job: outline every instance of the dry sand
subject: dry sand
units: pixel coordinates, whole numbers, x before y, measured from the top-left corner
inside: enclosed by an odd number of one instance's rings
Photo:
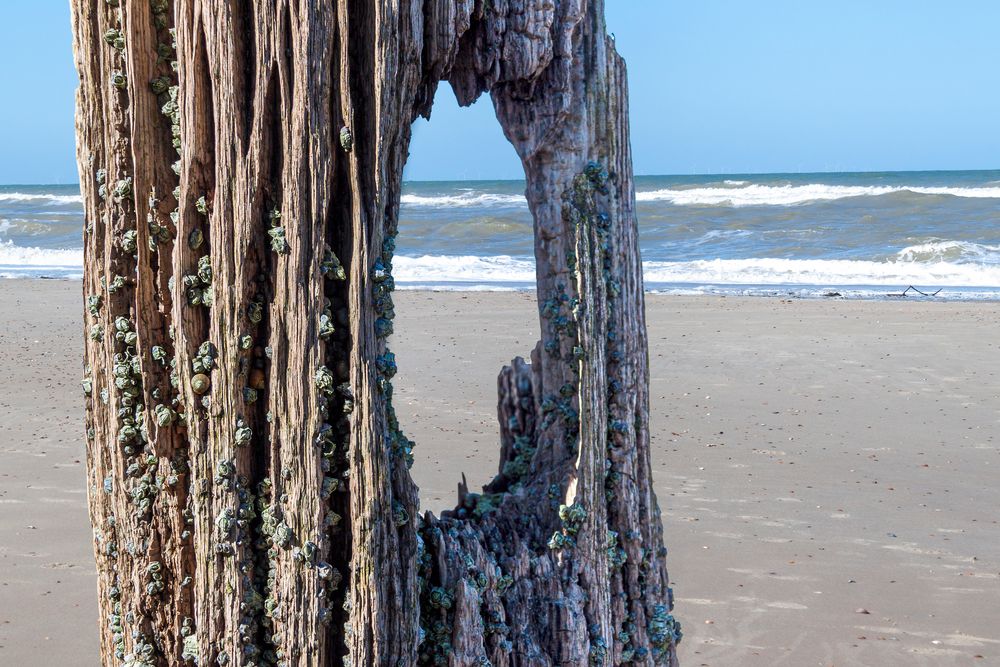
[[[1000,665],[1000,360],[997,304],[780,300],[776,298],[650,297],[647,302],[651,347],[655,479],[670,549],[669,564],[685,634],[680,651],[683,666]],[[76,282],[0,281],[0,665],[96,665],[97,640],[95,582],[85,501],[82,431],[80,289]],[[495,376],[501,365],[516,354],[526,355],[537,337],[533,298],[526,294],[402,292],[393,346],[401,368],[396,382],[400,419],[417,444],[414,472],[427,508],[447,508],[462,471],[475,486],[488,480],[496,469]]]

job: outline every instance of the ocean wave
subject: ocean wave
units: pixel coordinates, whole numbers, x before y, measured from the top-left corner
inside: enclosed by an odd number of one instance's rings
[[[675,262],[649,261],[643,263],[646,283],[757,285],[828,285],[905,286],[910,284],[939,287],[969,287],[1000,286],[1000,265],[967,262],[897,260],[893,261],[759,258],[743,259],[722,259]],[[425,255],[418,257],[397,256],[394,260],[394,276],[402,283],[487,283],[493,285],[533,283],[535,278],[534,260],[525,257],[495,256],[490,257]]]
[[[393,276],[397,282],[477,282],[500,283],[533,283],[535,279],[535,263],[533,258],[513,257],[507,255],[491,256],[461,256],[427,255],[416,257],[398,255],[393,260]]]
[[[453,195],[427,196],[411,194],[405,194],[401,196],[401,204],[408,207],[435,208],[468,207],[488,207],[492,206],[519,207],[526,206],[526,198],[522,195],[483,192],[471,190],[467,190]]]
[[[899,251],[896,257],[881,261],[857,260],[761,258],[699,260],[674,262],[648,261],[643,263],[645,281],[650,285],[774,285],[849,286],[853,285],[899,287],[909,285],[928,287],[1000,287],[1000,262],[945,260],[938,258],[963,245],[955,240],[914,245]],[[531,257],[501,255],[491,256],[399,255],[393,260],[395,280],[403,287],[462,285],[466,289],[507,289],[534,285],[536,264]],[[0,277],[30,277],[45,276],[76,277],[82,272],[83,249],[51,249],[17,246],[9,242],[0,242]],[[966,260],[978,251],[973,243],[960,248]],[[991,246],[980,246],[986,253],[995,249]]]
[[[924,242],[906,247],[896,253],[896,260],[902,262],[978,262],[992,264],[1000,263],[1000,246],[989,245],[963,241],[936,239],[931,239]]]
[[[679,262],[644,262],[644,275],[647,283],[677,283],[747,285],[861,285],[957,287],[1000,286],[1000,266],[989,266],[973,263],[847,260],[759,258],[743,259],[722,259]]]
[[[80,277],[83,263],[83,249],[52,249],[16,246],[12,241],[0,242],[0,277],[36,277],[43,276]]]
[[[0,193],[0,202],[48,202],[58,204],[82,204],[83,200],[81,195],[61,195],[45,193],[32,193],[8,192],[6,193]]]
[[[773,186],[753,184],[737,188],[700,188],[678,189],[670,188],[636,193],[637,201],[660,201],[682,206],[730,206],[735,207],[758,206],[790,206],[818,201],[827,201],[855,197],[880,196],[897,193],[908,193],[924,195],[944,195],[968,198],[1000,198],[1000,187],[970,187],[854,186],[816,184]]]

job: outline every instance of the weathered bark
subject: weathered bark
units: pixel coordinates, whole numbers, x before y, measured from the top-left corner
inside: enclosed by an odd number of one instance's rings
[[[75,48],[81,83],[78,98],[78,153],[86,212],[86,372],[89,493],[99,577],[103,663],[145,665],[412,665],[674,664],[680,632],[674,618],[649,462],[647,349],[628,131],[625,67],[605,33],[602,0],[406,0],[250,3],[215,0],[72,0]],[[464,105],[490,92],[501,125],[522,159],[534,221],[541,337],[528,365],[518,358],[499,375],[500,474],[480,495],[461,487],[458,508],[439,517],[419,514],[417,490],[410,477],[411,447],[392,410],[392,269],[402,174],[414,118],[429,114],[435,90],[446,79]]]

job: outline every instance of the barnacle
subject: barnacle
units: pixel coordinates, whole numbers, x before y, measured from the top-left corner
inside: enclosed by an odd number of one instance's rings
[[[328,307],[321,313],[319,327],[318,336],[322,339],[328,338],[335,333],[335,329],[333,325],[332,316]]]
[[[234,476],[236,471],[235,467],[231,461],[227,459],[221,459],[217,464],[216,473],[218,478],[224,479],[228,479]]]
[[[151,81],[150,84],[151,89],[154,94],[159,95],[168,91],[172,83],[172,79],[167,76],[161,76]]]
[[[387,378],[391,378],[397,373],[397,367],[394,353],[386,351],[386,353],[377,357],[375,361],[377,370]]]
[[[273,534],[271,537],[273,543],[277,546],[283,548],[288,546],[291,542],[293,538],[293,531],[285,522],[280,522],[275,526]]]
[[[349,127],[343,126],[340,131],[339,136],[340,144],[344,151],[350,152],[353,147],[353,135]]]
[[[334,493],[341,489],[346,488],[344,482],[338,478],[330,475],[324,477],[321,490],[321,494],[324,498],[328,498]],[[333,524],[336,524],[340,522],[340,516],[332,513]],[[324,463],[329,463],[329,460],[324,460]]]
[[[401,527],[407,525],[410,520],[409,514],[404,506],[397,501],[393,501],[392,506],[392,514],[394,522],[397,527]]]
[[[328,245],[324,247],[324,255],[320,265],[321,274],[329,279],[340,280],[346,280],[346,273],[339,259]]]
[[[260,323],[263,318],[263,305],[257,301],[252,301],[247,308],[247,315],[249,320],[254,323]]]
[[[137,254],[137,232],[134,230],[129,230],[124,232],[121,239],[121,246],[123,251],[128,254]]]
[[[125,89],[127,86],[127,78],[122,72],[118,70],[113,70],[110,79],[111,85],[119,89]]]
[[[271,247],[273,251],[279,254],[287,254],[289,251],[289,245],[286,239],[284,227],[276,226],[270,228],[268,231]]]
[[[119,51],[123,51],[125,47],[125,41],[123,33],[120,30],[112,28],[105,32],[104,37],[105,42],[112,46]]]
[[[587,511],[580,503],[574,503],[570,505],[561,505],[558,514],[560,519],[563,523],[566,531],[571,534],[576,534],[587,516]]]
[[[216,526],[219,537],[224,539],[228,537],[234,525],[235,514],[232,508],[224,508],[220,513],[216,519]]]
[[[321,394],[329,396],[334,394],[335,380],[333,374],[330,369],[324,366],[322,366],[317,369],[315,376],[315,383]]]
[[[154,412],[155,418],[158,426],[165,427],[175,422],[177,418],[177,413],[167,405],[160,404],[155,407]]]
[[[170,58],[174,55],[174,51],[173,47],[169,44],[163,43],[158,43],[156,49],[158,57],[158,62],[162,62]]]
[[[393,333],[393,325],[392,320],[383,317],[379,317],[374,324],[376,338],[385,338]]]
[[[551,550],[556,550],[569,549],[575,547],[575,540],[572,536],[566,535],[562,532],[556,531],[548,542],[548,548]]]
[[[127,177],[118,181],[113,191],[113,195],[116,201],[122,201],[132,196],[132,177]]]
[[[234,434],[234,438],[236,446],[244,446],[250,443],[253,434],[251,429],[242,418],[238,418],[236,422],[236,428]]]
[[[167,364],[167,354],[165,348],[159,345],[151,347],[151,355],[153,359],[159,363],[164,366]]]
[[[197,275],[203,285],[207,286],[212,284],[213,276],[211,263],[211,259],[209,255],[205,255],[199,258],[198,264]]]
[[[322,580],[330,582],[330,586],[335,589],[339,584],[342,578],[342,576],[339,571],[328,563],[321,561],[316,564],[317,576]]]
[[[217,356],[217,351],[214,345],[209,341],[205,341],[199,347],[192,360],[192,370],[196,373],[209,373],[215,366],[215,360]]]
[[[92,294],[87,297],[87,311],[96,318],[101,309],[101,303],[103,300],[100,294]]]
[[[112,294],[123,288],[127,282],[125,276],[114,276],[111,282],[107,286],[107,291]]]

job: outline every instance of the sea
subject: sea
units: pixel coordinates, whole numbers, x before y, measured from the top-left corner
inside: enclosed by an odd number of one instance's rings
[[[637,209],[646,288],[651,291],[679,294],[777,295],[812,298],[1000,300],[1000,171],[916,172],[641,176],[636,178]],[[532,223],[520,181],[407,182],[403,191],[394,273],[399,287],[459,290],[524,290],[533,288]],[[0,278],[79,279],[82,271],[82,202],[76,185],[0,185]]]

